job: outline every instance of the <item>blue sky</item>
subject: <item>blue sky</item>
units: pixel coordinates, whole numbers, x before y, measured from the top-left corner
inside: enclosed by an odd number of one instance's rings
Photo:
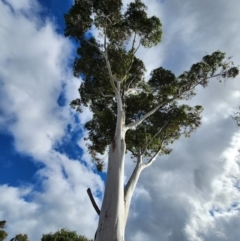
[[[88,135],[83,127],[84,123],[91,118],[91,113],[87,107],[81,114],[70,109],[69,104],[71,100],[78,97],[78,88],[82,80],[73,77],[71,67],[75,52],[75,43],[63,36],[64,23],[63,16],[71,5],[73,1],[1,0],[0,5],[0,178],[0,220],[7,220],[8,224],[6,230],[9,234],[9,240],[20,232],[28,234],[30,240],[40,240],[42,234],[52,232],[65,227],[93,239],[98,219],[85,190],[90,186],[99,206],[104,188],[105,172],[100,176],[96,170],[88,153],[84,139]],[[135,192],[127,225],[126,236],[128,241],[160,240],[165,241],[237,241],[240,235],[239,227],[240,219],[240,182],[239,157],[240,135],[239,128],[230,116],[237,110],[240,103],[240,77],[225,83],[211,82],[207,89],[197,89],[197,95],[189,104],[200,104],[204,107],[203,124],[190,138],[182,138],[174,144],[171,155],[159,157],[153,165],[143,172]],[[150,50],[140,49],[137,56],[143,59],[147,69],[146,79],[152,69],[162,66],[178,74],[189,68],[191,64],[198,61],[205,55],[217,50],[221,50],[232,56],[235,63],[240,65],[239,1],[235,0],[229,2],[216,0],[208,1],[168,0],[164,1],[153,0],[144,2],[148,5],[148,14],[160,16],[163,26],[163,39],[160,45]],[[128,154],[126,158],[125,175],[126,181],[135,165]],[[125,6],[129,1],[123,0]]]
[[[1,158],[2,162],[0,166],[0,184],[8,184],[12,186],[17,186],[22,183],[27,182],[36,182],[34,175],[41,166],[41,164],[37,162],[34,162],[33,157],[20,153],[15,150],[14,143],[14,137],[5,129],[0,129],[0,140]],[[64,34],[64,21],[63,14],[67,12],[71,5],[71,1],[55,1],[53,0],[49,1],[41,0],[39,2],[42,8],[38,14],[38,17],[44,21],[49,18],[53,21],[56,28],[57,33]],[[68,154],[71,158],[78,158],[81,154],[81,149],[77,146],[75,142],[75,138],[76,134],[73,133],[69,139],[65,140],[63,144],[57,144],[56,149],[60,152],[64,152]],[[64,88],[58,97],[58,103],[61,107],[68,104],[64,96]],[[8,1],[1,1],[6,5],[12,10],[14,11],[14,9]]]

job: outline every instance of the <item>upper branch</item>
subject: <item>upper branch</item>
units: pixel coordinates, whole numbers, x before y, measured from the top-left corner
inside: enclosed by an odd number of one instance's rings
[[[103,53],[99,47],[98,45],[92,43],[85,38],[84,41],[85,41],[90,45],[94,47],[102,54],[103,54]]]
[[[116,86],[114,82],[114,78],[112,72],[110,63],[107,55],[105,55],[105,59],[109,75],[110,81],[110,83],[112,87],[114,92],[117,93],[118,92]]]
[[[134,59],[135,54],[139,48],[141,43],[140,41],[138,46],[134,51],[134,48],[136,40],[136,32],[135,32],[133,40],[132,45],[130,52],[132,52],[132,56],[129,66],[126,71],[124,77],[123,76],[122,81],[124,81],[126,79],[129,72],[132,66]]]
[[[150,159],[147,163],[143,163],[142,166],[143,164],[143,168],[149,167],[156,159],[160,152],[161,152],[162,146],[164,142],[164,139],[161,143],[161,144],[158,150]]]
[[[209,79],[223,75],[223,73],[219,72],[221,73],[215,74],[217,75],[210,76],[201,80],[196,81],[196,83],[189,87],[188,88],[187,84],[179,88],[177,92],[173,97],[162,103],[157,105],[157,106],[143,116],[138,120],[135,121],[131,123],[127,126],[127,129],[131,129],[142,123],[143,121],[153,114],[159,109],[163,106],[176,100],[181,97],[185,94],[192,90],[198,85],[202,85],[202,82]],[[187,87],[184,91],[184,87],[187,86]]]
[[[103,94],[103,92],[101,90],[100,88],[101,95],[104,97],[108,97],[113,98],[115,96],[110,94],[108,95]]]
[[[162,126],[159,130],[151,139],[146,145],[145,150],[144,149],[143,154],[147,151],[148,146],[151,144],[155,137],[157,137],[167,125],[168,124],[166,124]],[[162,144],[161,145],[162,147]]]
[[[113,76],[111,67],[108,56],[107,43],[106,44],[107,40],[106,42],[107,36],[106,37],[107,33],[107,20],[106,22],[106,26],[104,28],[104,55],[103,53],[106,63],[106,64],[108,71],[109,75],[110,83],[114,92],[115,93],[119,92],[118,91],[116,86],[114,82],[114,78]]]
[[[163,104],[160,104],[158,105],[153,109],[147,113],[141,118],[138,120],[133,122],[126,126],[128,127],[125,128],[130,129],[131,129],[142,123],[144,120],[156,112],[162,105]]]

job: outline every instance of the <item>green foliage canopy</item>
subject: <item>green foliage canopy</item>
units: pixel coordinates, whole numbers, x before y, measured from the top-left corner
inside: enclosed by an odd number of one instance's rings
[[[3,230],[0,230],[0,241],[3,241],[5,239],[7,239],[5,238],[9,235]],[[6,224],[6,222],[7,221],[3,220],[1,221],[0,222],[0,229],[4,229]]]
[[[240,125],[240,111],[239,111],[235,113],[234,112],[233,118],[236,122],[239,127]],[[239,108],[240,110],[240,107]]]
[[[48,234],[44,234],[42,237],[41,241],[93,241],[88,239],[84,236],[79,236],[75,231],[71,231],[64,229],[62,229],[58,231],[52,234],[53,233]]]
[[[28,236],[25,234],[19,234],[14,237],[16,238],[13,238],[9,241],[29,241]]]
[[[0,230],[0,241],[2,241],[6,239],[8,235],[4,230]]]
[[[114,96],[114,83],[120,83],[120,90],[125,113],[125,124],[131,126],[153,110],[153,114],[144,119],[141,124],[127,130],[126,141],[127,150],[131,152],[133,157],[140,155],[151,158],[155,153],[162,154],[167,154],[171,151],[167,146],[182,135],[189,136],[201,123],[202,106],[192,107],[178,103],[193,98],[196,86],[206,87],[211,78],[216,77],[220,81],[236,77],[239,71],[233,64],[230,59],[226,59],[224,53],[217,51],[210,55],[204,56],[202,60],[177,77],[170,71],[160,67],[152,71],[149,80],[144,80],[145,68],[143,61],[135,56],[136,52],[140,46],[147,48],[153,47],[160,42],[162,33],[161,22],[156,16],[148,17],[147,8],[140,0],[136,0],[128,5],[124,11],[121,0],[75,0],[75,3],[65,17],[66,24],[65,35],[75,39],[79,44],[77,55],[73,65],[74,76],[81,76],[83,80],[79,89],[80,98],[72,101],[71,106],[81,112],[83,106],[89,106],[93,114],[93,118],[84,125],[89,132],[89,140],[88,149],[100,170],[103,164],[97,155],[104,153],[108,145],[113,141],[117,116],[117,105]],[[102,41],[92,36],[91,32],[93,28],[97,30]]]

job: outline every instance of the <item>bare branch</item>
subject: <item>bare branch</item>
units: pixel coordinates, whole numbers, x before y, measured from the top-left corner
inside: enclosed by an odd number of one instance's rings
[[[100,88],[101,95],[104,97],[113,97],[115,96],[110,94],[108,95],[103,94],[103,92],[101,90]]]
[[[122,79],[123,82],[126,78],[132,66],[135,53],[136,53],[140,46],[140,42],[141,43],[140,41],[138,46],[132,54],[132,58],[131,59],[130,64],[126,72],[125,73],[124,77]],[[132,47],[130,51],[132,51],[134,48],[136,36],[136,31],[135,33],[132,45]]]
[[[133,40],[131,50],[135,49],[134,48],[136,37],[136,33],[135,31]]]
[[[136,186],[137,183],[141,173],[143,169],[142,159],[142,155],[138,155],[138,158],[137,163],[124,189],[124,193],[125,209],[125,217],[129,216],[128,215],[130,205],[134,190],[135,190]]]
[[[128,85],[126,92],[127,95],[128,93],[128,91],[133,89],[130,89],[130,86],[131,84],[137,76],[135,75],[133,79],[132,77],[132,79]]]
[[[108,57],[107,45],[106,40],[107,36],[106,35],[107,26],[107,22],[106,20],[106,25],[104,29],[104,51],[103,55],[105,59],[107,68],[108,70],[110,81],[110,83],[115,94],[116,93],[118,92],[115,84],[114,83],[114,78],[112,72],[110,63]]]
[[[163,104],[160,104],[158,105],[153,109],[147,113],[141,118],[139,120],[135,121],[128,125],[127,126],[126,128],[129,129],[131,129],[142,123],[143,121],[157,111]]]
[[[156,159],[160,152],[162,148],[163,143],[165,142],[163,140],[158,150],[150,159],[147,163],[143,163],[142,166],[143,164],[143,168],[146,168],[150,166]]]
[[[88,195],[93,206],[98,215],[100,215],[100,210],[97,205],[95,201],[91,192],[91,190],[89,187],[87,190]]]
[[[112,25],[112,22],[108,15],[107,14],[106,19],[109,20],[109,21]],[[106,21],[106,22],[107,22],[108,21]]]
[[[159,130],[152,138],[146,145],[146,147],[144,151],[143,150],[143,155],[147,150],[148,146],[151,144],[155,137],[157,137],[167,125],[167,122],[166,124],[162,126]]]
[[[176,98],[177,96],[177,98],[183,95],[188,91],[189,91],[193,90],[196,86],[203,83],[203,82],[213,78],[223,76],[225,72],[228,72],[226,71],[222,71],[214,75],[206,77],[208,76],[206,75],[207,76],[202,76],[198,77],[202,79],[199,80],[196,80],[196,84],[191,87],[192,88],[185,90],[187,91],[183,91],[181,94],[182,87],[183,89],[187,84],[180,87],[178,91]]]
[[[103,53],[99,47],[99,46],[92,43],[85,38],[84,41],[85,41],[90,45],[96,48],[97,48],[98,52],[99,51],[102,55]]]
[[[104,28],[104,48],[105,54],[107,54],[107,50],[106,37],[107,21],[106,20],[106,26]]]
[[[141,42],[139,42],[138,46],[134,52],[133,54],[135,54],[138,50],[141,44]]]
[[[134,92],[138,94],[142,92],[142,89],[140,88],[130,88],[130,90],[129,88],[127,92],[126,90],[126,97],[129,93],[130,95],[132,91],[132,94],[134,94]]]
[[[184,90],[186,91],[181,92],[181,90],[184,86],[181,87],[178,91],[177,95],[173,96],[174,97],[170,99],[161,104],[159,104],[153,109],[147,113],[141,118],[138,120],[131,123],[125,128],[130,129],[131,129],[142,123],[144,120],[153,114],[159,109],[166,104],[171,102],[179,98],[189,91],[193,90],[197,85],[202,84],[200,83],[204,80],[199,80],[201,81],[195,81],[198,82],[191,87],[191,88]],[[208,77],[205,79],[209,79],[223,75],[221,74],[223,73],[218,73],[218,74]]]

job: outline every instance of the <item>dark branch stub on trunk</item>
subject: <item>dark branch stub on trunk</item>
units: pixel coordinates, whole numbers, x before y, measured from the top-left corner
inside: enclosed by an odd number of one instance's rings
[[[100,210],[97,205],[95,201],[91,192],[91,189],[89,188],[88,187],[87,192],[89,197],[94,208],[98,215],[100,215]]]

